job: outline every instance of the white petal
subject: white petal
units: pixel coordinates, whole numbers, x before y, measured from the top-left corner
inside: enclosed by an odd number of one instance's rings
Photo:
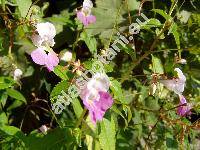
[[[182,72],[179,68],[175,68],[174,71],[176,71],[178,74],[178,78],[183,81],[185,82],[186,80],[186,78]]]
[[[185,82],[181,81],[183,80],[177,79],[174,79],[170,80],[160,80],[160,84],[161,83],[170,90],[175,92],[177,94],[182,94],[182,93],[184,90]]]
[[[34,45],[38,47],[42,46],[42,44],[44,40],[38,35],[33,35],[31,38]]]
[[[84,0],[83,4],[83,8],[86,9],[91,9],[93,6],[93,4],[91,0]]]
[[[16,80],[20,78],[23,73],[21,69],[15,69],[14,74],[14,80]]]
[[[55,37],[56,33],[56,31],[54,25],[51,23],[48,22],[44,23],[38,23],[36,26],[37,29],[36,30],[41,37],[42,38],[47,38],[51,39]]]
[[[69,62],[72,60],[72,53],[68,51],[66,52],[65,52],[61,58],[62,61]]]
[[[91,80],[87,83],[87,87],[89,90],[93,90],[96,89],[98,91],[102,91],[107,92],[109,88],[110,84],[108,76],[106,74],[98,73],[96,74],[95,74]]]

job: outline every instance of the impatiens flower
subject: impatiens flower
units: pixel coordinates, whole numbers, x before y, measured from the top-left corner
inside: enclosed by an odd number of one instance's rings
[[[22,75],[23,74],[22,70],[17,68],[16,70],[15,68],[14,75],[14,80],[18,80]]]
[[[88,26],[89,24],[97,22],[96,21],[96,17],[92,15],[91,14],[91,10],[93,6],[93,4],[91,0],[84,0],[82,9],[77,11],[77,16],[78,20],[79,20],[85,25],[83,26]]]
[[[164,86],[166,86],[169,90],[173,91],[177,94],[182,94],[182,93],[184,90],[186,79],[186,78],[182,72],[179,68],[175,68],[175,70],[177,73],[178,74],[178,78],[177,78],[170,80],[160,80],[160,83],[164,84]]]
[[[32,60],[37,64],[46,66],[47,67],[49,71],[53,71],[54,67],[58,65],[59,61],[57,54],[53,51],[53,50],[47,53],[44,48],[40,47],[38,48],[31,53]]]
[[[36,26],[36,30],[37,34],[34,34],[32,37],[33,44],[38,47],[38,48],[31,53],[32,60],[37,64],[46,66],[47,67],[49,71],[53,71],[54,67],[58,65],[59,61],[57,54],[49,47],[53,47],[55,43],[54,40],[55,34],[56,36],[56,31],[54,25],[48,22],[45,23],[38,23]]]
[[[184,106],[179,106],[177,109],[177,114],[183,117],[187,115],[190,115],[191,113],[190,108],[191,110],[191,106],[189,105],[184,97],[185,96],[179,95],[180,101],[179,105],[183,105]]]
[[[89,111],[89,113],[91,120],[95,125],[97,121],[101,121],[102,120],[105,113],[112,105],[113,104],[113,100],[110,94],[107,92],[109,88],[109,80],[107,76],[104,74],[98,73],[96,74],[95,74],[91,80],[89,80],[85,87],[82,91],[81,93],[81,97],[85,106]]]
[[[44,23],[38,23],[36,26],[36,30],[37,34],[34,34],[32,37],[32,41],[35,46],[39,47],[49,45],[47,46],[53,47],[55,43],[54,40],[54,38],[56,34],[56,30],[53,24],[48,22]]]

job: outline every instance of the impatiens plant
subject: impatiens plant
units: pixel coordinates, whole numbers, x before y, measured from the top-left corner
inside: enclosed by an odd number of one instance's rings
[[[0,0],[0,149],[6,150],[10,149],[47,150],[117,150],[154,149],[167,150],[178,149],[199,150],[200,144],[200,118],[200,77],[199,73],[200,53],[200,16],[199,12],[200,6],[199,0],[170,0],[166,1],[144,0],[56,0],[49,1],[40,0]]]

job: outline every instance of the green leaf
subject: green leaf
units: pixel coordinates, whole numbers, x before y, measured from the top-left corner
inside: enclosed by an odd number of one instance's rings
[[[32,5],[32,1],[30,0],[16,0],[16,3],[18,7],[21,17],[25,18],[31,5]]]
[[[121,49],[123,50],[128,54],[129,54],[132,60],[134,60],[136,57],[134,50],[131,46],[128,45],[124,47],[122,45]]]
[[[104,118],[100,124],[101,130],[101,132],[99,136],[100,145],[103,150],[115,150],[116,137],[115,136],[116,133],[115,124],[113,117],[111,117],[111,120],[109,120],[105,118]]]
[[[40,133],[33,133],[29,135],[26,139],[26,143],[25,141],[26,147],[30,150],[47,150],[66,149],[71,149],[70,147],[73,142],[75,140],[73,136],[72,131],[70,128],[57,128],[52,130],[46,135],[44,135]]]
[[[86,29],[87,33],[94,35],[99,35],[100,38],[103,44],[106,46],[111,43],[110,38],[111,38],[117,33],[118,29],[117,30],[119,23],[121,28],[122,27],[127,28],[127,15],[128,11],[127,9],[127,5],[128,3],[129,10],[130,12],[134,12],[139,8],[140,2],[139,2],[136,0],[127,0],[125,3],[124,0],[97,0],[95,1],[96,7],[92,9],[92,14],[96,16],[96,23],[92,24],[89,25]],[[116,29],[112,29],[115,28],[116,26]]]
[[[12,138],[16,138],[19,139],[23,141],[25,137],[25,136],[21,131],[21,130],[13,126],[12,126],[2,125],[4,126],[0,126],[0,131],[7,135],[6,137],[11,136]]]
[[[155,27],[160,27],[162,25],[159,20],[154,18],[150,18],[146,24],[142,24],[141,28],[144,29],[149,29]]]
[[[90,35],[87,35],[89,34],[85,31],[83,31],[80,36],[80,40],[83,40],[86,44],[92,54],[95,54],[97,51],[97,43],[95,38]]]
[[[12,78],[8,77],[0,77],[0,90],[3,89],[5,89],[11,87],[15,82]]]
[[[123,115],[119,109],[116,105],[113,105],[111,108],[111,110],[115,112],[115,113],[119,115],[124,119],[126,127],[127,125],[128,127],[128,123],[127,120],[124,115]]]
[[[70,85],[68,81],[64,80],[65,81],[62,81],[55,86],[52,91],[50,95],[50,97],[51,99],[59,95],[60,95],[62,90],[65,91],[67,91],[67,89],[69,86]]]
[[[3,123],[3,125],[8,123],[8,119],[5,113],[3,112],[1,112],[0,115],[0,125],[2,125]]]
[[[0,0],[0,4],[3,10],[4,12],[5,10],[5,8],[6,0]],[[0,46],[0,48],[1,48],[1,47]]]
[[[165,18],[167,20],[169,20],[173,18],[164,11],[165,10],[157,9],[153,9],[151,10],[159,14]]]
[[[157,57],[152,55],[152,70],[154,73],[163,74],[164,74],[164,71],[163,66],[161,60]]]
[[[124,97],[123,94],[121,87],[121,84],[116,80],[111,80],[111,87],[110,87],[112,91],[114,94],[115,99],[119,100],[121,103],[126,104],[127,104],[127,102]]]
[[[26,100],[24,96],[18,91],[13,89],[8,89],[6,90],[8,95],[13,98],[17,100],[19,100],[25,103],[26,105]]]
[[[18,132],[21,132],[20,129],[17,128],[13,126],[1,126],[0,129],[1,130],[5,132],[6,134],[10,135],[14,135]]]
[[[6,92],[7,91],[0,91],[0,101],[3,107],[5,106],[8,96]]]
[[[7,108],[7,111],[9,111],[16,108],[21,106],[23,103],[22,101],[17,101],[19,100],[15,101]]]
[[[76,98],[77,99],[73,99],[72,104],[75,114],[77,118],[81,118],[80,117],[83,111],[83,109],[80,103],[80,101]]]
[[[168,34],[171,33],[172,33],[175,39],[176,44],[178,49],[180,49],[180,35],[178,31],[178,27],[176,23],[173,23],[170,29]]]
[[[67,75],[67,69],[64,67],[59,65],[54,68],[54,73],[59,77],[64,80],[68,80],[69,79]]]

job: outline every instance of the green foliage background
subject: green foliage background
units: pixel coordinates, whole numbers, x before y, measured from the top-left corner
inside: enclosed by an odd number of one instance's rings
[[[199,117],[200,109],[199,85],[200,81],[199,69],[200,55],[200,0],[154,0],[148,1],[126,0],[95,0],[92,12],[97,17],[97,22],[85,28],[76,18],[74,10],[82,5],[82,1],[68,0],[35,1],[27,0],[0,0],[0,149],[12,149],[51,150],[70,149],[108,150],[153,149],[199,149],[200,137],[199,129],[200,125]],[[62,62],[53,72],[49,72],[44,68],[35,64],[31,59],[30,54],[35,48],[30,39],[33,32],[32,23],[36,21],[41,22],[49,21],[55,25],[57,33],[55,38],[56,44],[53,49],[59,54],[67,50],[73,52],[73,61],[80,60],[82,66],[87,69],[91,69],[92,63],[96,62],[95,53],[101,53],[111,45],[117,37],[117,32],[127,37],[129,36],[128,29],[129,25],[139,18],[139,10],[151,20],[145,25],[141,26],[140,34],[134,35],[134,41],[125,46],[121,46],[121,51],[114,60],[103,67],[111,80],[110,91],[115,101],[113,106],[107,112],[102,122],[98,122],[95,128],[91,122],[80,98],[75,99],[60,115],[55,115],[51,109],[51,105],[62,90],[67,91],[72,79],[79,76],[72,72],[73,67],[66,67],[68,63]],[[174,67],[180,68],[187,78],[184,94],[187,100],[193,107],[191,117],[181,117],[176,114],[176,107],[178,103],[178,96],[159,84],[154,96],[149,95],[149,87],[151,86],[152,74],[164,74],[169,77],[175,76]],[[22,79],[18,81],[13,80],[13,71],[19,67],[23,72]],[[50,127],[47,133],[41,133],[37,130],[42,124]],[[179,64],[175,62],[175,57],[187,59],[187,64]]]

